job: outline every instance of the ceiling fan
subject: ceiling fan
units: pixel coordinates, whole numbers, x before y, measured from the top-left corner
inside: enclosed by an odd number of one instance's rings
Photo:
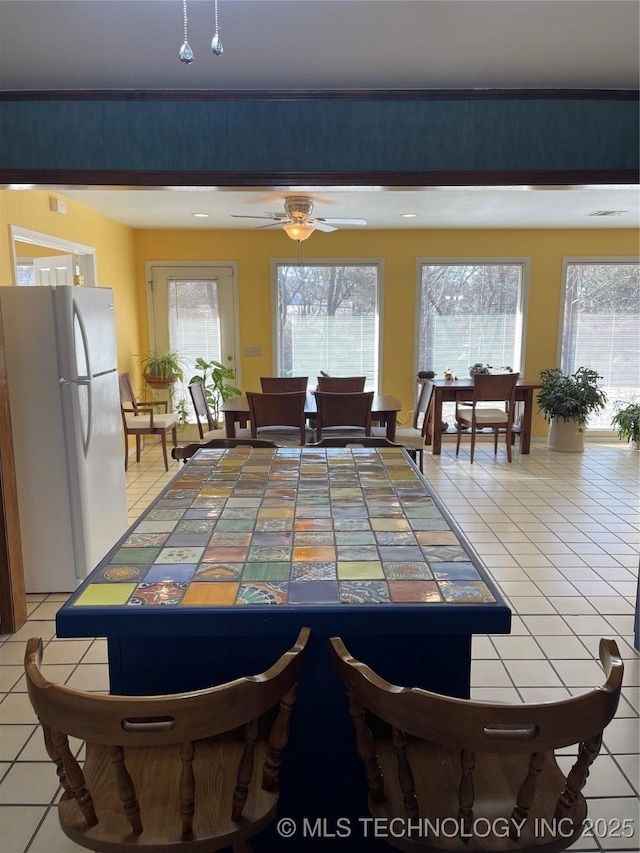
[[[236,218],[270,219],[275,221],[257,228],[266,228],[281,225],[290,238],[299,242],[305,240],[316,230],[329,232],[337,230],[336,225],[367,225],[367,220],[359,218],[326,218],[322,217],[312,218],[313,206],[313,201],[310,197],[300,196],[291,196],[284,200],[284,213],[273,212],[260,216],[232,215]]]

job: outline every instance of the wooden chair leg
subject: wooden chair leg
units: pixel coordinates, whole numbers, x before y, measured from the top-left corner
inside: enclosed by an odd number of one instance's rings
[[[172,442],[174,447],[176,447],[178,443],[177,434],[177,424],[172,430]]]
[[[470,459],[470,463],[473,463],[474,459],[475,443],[477,428],[475,422],[472,422],[471,429],[471,440]]]
[[[419,466],[419,470],[423,473],[423,450],[421,449],[417,451],[417,457]]]
[[[497,455],[498,449],[498,438],[499,430],[496,426],[496,428],[494,428],[494,455]]]
[[[168,462],[167,447],[166,432],[161,432],[161,440],[164,460],[165,466],[165,470],[168,471]]]
[[[140,463],[141,453],[141,438],[140,434],[135,436],[136,444],[136,462]]]
[[[124,446],[124,463],[125,471],[128,471],[128,458],[129,452],[128,441],[128,437],[126,433],[125,435]]]
[[[512,461],[512,448],[511,433],[511,429],[507,427],[506,436],[506,445],[508,462],[511,463]]]
[[[458,456],[459,452],[461,437],[462,430],[460,422],[457,422],[457,433],[456,452],[456,456]]]

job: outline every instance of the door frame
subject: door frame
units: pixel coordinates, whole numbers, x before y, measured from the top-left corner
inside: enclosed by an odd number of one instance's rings
[[[79,271],[84,277],[85,286],[98,286],[97,278],[96,255],[96,248],[71,241],[10,224],[10,240],[12,259],[13,284],[17,286],[17,267],[18,259],[15,248],[16,241],[61,251],[77,256]]]
[[[233,314],[232,323],[234,339],[233,344],[233,349],[235,380],[237,387],[241,387],[240,332],[239,303],[238,268],[237,261],[217,260],[208,260],[204,261],[190,260],[158,261],[146,260],[145,265],[145,273],[149,343],[149,349],[153,349],[155,344],[155,330],[151,287],[152,281],[152,268],[170,268],[174,267],[185,268],[209,268],[214,269],[222,267],[227,267],[231,269]]]

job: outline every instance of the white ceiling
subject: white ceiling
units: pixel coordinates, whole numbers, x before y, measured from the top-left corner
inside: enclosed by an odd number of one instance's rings
[[[0,0],[0,89],[190,89],[509,88],[637,88],[639,9],[635,0],[390,0],[219,0],[220,35],[225,48],[221,57],[211,55],[214,15],[214,0],[188,0],[189,40],[196,56],[193,65],[183,65],[177,58],[183,37],[181,0]]]
[[[220,33],[225,53],[217,58],[210,50],[214,16],[212,0],[188,0],[189,41],[197,57],[192,65],[181,64],[177,55],[182,39],[182,0],[44,0],[0,0],[0,90],[92,89],[348,89],[555,88],[636,89],[640,86],[639,3],[634,0],[407,0],[219,0]],[[405,189],[301,187],[178,190],[84,189],[56,187],[55,191],[135,228],[253,228],[267,222],[231,218],[231,214],[259,215],[282,211],[286,195],[311,194],[317,217],[366,217],[370,228],[605,228],[640,227],[640,199],[637,187],[541,188],[409,188]],[[590,212],[625,211],[618,216],[590,217]],[[193,219],[193,212],[208,212],[208,219]],[[400,213],[417,213],[416,219],[400,219]]]

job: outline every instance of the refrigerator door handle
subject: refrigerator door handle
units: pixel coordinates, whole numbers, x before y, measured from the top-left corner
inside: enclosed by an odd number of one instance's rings
[[[77,304],[74,300],[73,306],[74,350],[74,363],[73,370],[77,377],[90,377],[92,373],[90,359],[90,352],[86,327]]]
[[[78,417],[83,450],[84,455],[86,458],[89,449],[92,431],[92,381],[89,379],[73,379],[61,378],[59,380],[60,386],[69,386],[77,389],[75,401],[72,401],[72,408],[74,411],[74,417]],[[77,415],[75,411],[77,404]],[[87,389],[84,392],[80,389]]]

